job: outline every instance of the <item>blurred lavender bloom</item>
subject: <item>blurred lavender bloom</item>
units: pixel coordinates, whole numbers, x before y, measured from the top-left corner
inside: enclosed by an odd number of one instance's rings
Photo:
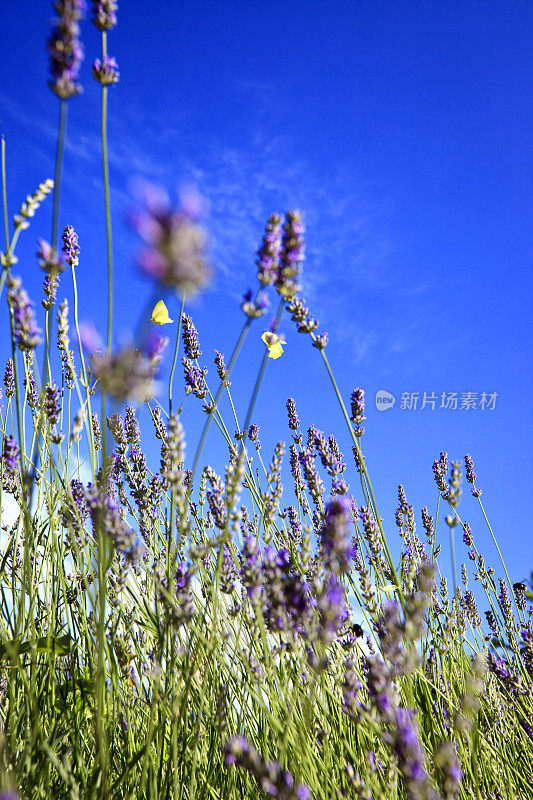
[[[119,81],[120,75],[117,62],[115,58],[106,54],[102,60],[96,58],[92,66],[92,72],[93,78],[103,86],[115,85]]]
[[[350,530],[347,523],[351,518],[351,504],[347,497],[343,495],[332,499],[327,505],[324,516],[324,522],[320,531],[320,537],[329,568],[337,574],[341,574],[349,570],[349,560],[353,554],[353,549]]]
[[[423,749],[414,725],[412,710],[403,708],[397,708],[395,714],[395,728],[392,734],[387,737],[398,759],[398,764],[403,780],[408,800],[437,800],[438,794],[430,785],[428,775],[424,767]]]
[[[54,4],[58,17],[54,20],[55,26],[48,42],[48,48],[50,56],[50,65],[51,79],[48,84],[52,90],[60,99],[65,100],[81,93],[82,89],[77,80],[80,66],[83,59],[83,48],[79,40],[80,27],[78,23],[85,10],[85,0],[57,0]]]
[[[151,331],[146,346],[146,357],[153,371],[156,372],[160,365],[165,351],[169,343],[169,338],[161,335],[155,332]]]
[[[318,635],[321,640],[327,643],[332,643],[339,633],[349,617],[349,611],[347,607],[345,591],[343,587],[335,575],[331,575],[327,580],[324,586],[319,600],[317,606],[319,613],[319,624]]]
[[[84,320],[80,322],[79,329],[81,342],[84,349],[89,355],[95,354],[103,348],[103,341],[93,322]]]
[[[36,253],[40,266],[45,272],[55,274],[62,272],[66,266],[65,262],[59,253],[46,241],[42,239],[38,239],[38,248]]]
[[[259,318],[265,314],[270,304],[265,292],[260,292],[255,302],[253,299],[253,290],[249,289],[243,296],[243,301],[240,307],[249,319]]]
[[[178,209],[171,209],[167,194],[161,188],[144,181],[137,181],[134,185],[134,193],[144,209],[129,214],[129,222],[146,243],[147,247],[139,253],[138,262],[141,269],[145,274],[166,286],[190,293],[203,287],[210,281],[210,270],[207,265],[207,238],[205,229],[197,221],[201,203],[193,199],[191,191],[182,196],[182,202]]]
[[[257,276],[260,283],[264,286],[272,284],[276,282],[281,249],[282,227],[282,216],[276,213],[272,213],[269,217],[261,246],[257,254],[258,257],[256,263],[258,267],[258,271]]]
[[[194,616],[196,612],[196,607],[190,587],[192,576],[190,569],[186,562],[181,561],[177,564],[173,578],[173,594],[169,591],[166,578],[161,572],[159,568],[156,568],[155,573],[156,580],[159,586],[159,597],[173,625],[178,628],[188,623]]]
[[[117,23],[117,18],[116,13],[118,9],[118,2],[115,0],[92,0],[93,10],[93,15],[92,20],[94,25],[101,31],[107,31],[113,28]]]
[[[286,221],[283,227],[282,245],[280,259],[276,280],[276,288],[280,295],[287,300],[291,300],[300,288],[296,279],[301,271],[301,266],[304,259],[304,252],[305,248],[303,236],[305,229],[301,212],[297,209],[286,212]]]
[[[237,735],[230,738],[224,743],[224,762],[226,766],[234,766],[243,768],[252,774],[261,788],[268,796],[282,800],[311,800],[311,791],[307,786],[300,784],[295,786],[292,774],[282,769],[277,761],[267,763],[254,747],[248,743],[244,736]]]
[[[102,530],[113,543],[118,553],[125,556],[130,561],[136,557],[135,534],[125,521],[123,511],[113,492],[113,487],[110,481],[107,487],[89,484],[85,494],[86,502],[89,509],[95,532]]]
[[[45,387],[44,396],[44,410],[46,418],[50,424],[52,426],[56,425],[59,420],[61,412],[61,402],[62,390],[53,382]]]
[[[41,331],[37,325],[33,309],[33,303],[29,298],[26,291],[22,287],[21,278],[12,275],[7,280],[8,290],[8,301],[13,311],[14,317],[14,323],[15,337],[18,348],[22,351],[33,351],[41,341],[40,335]]]
[[[245,540],[241,558],[241,580],[251,601],[256,601],[262,592],[263,587],[261,553],[257,539],[252,536],[248,536]]]
[[[15,439],[11,436],[5,436],[3,443],[3,454],[2,452],[3,469],[4,473],[11,478],[14,477],[18,469],[20,451],[16,444]]]
[[[92,372],[98,381],[98,387],[101,392],[109,394],[119,400],[133,399],[139,402],[144,402],[154,396],[156,388],[153,378],[154,374],[152,366],[147,358],[138,351],[130,347],[125,347],[115,353],[93,353],[90,358]]]

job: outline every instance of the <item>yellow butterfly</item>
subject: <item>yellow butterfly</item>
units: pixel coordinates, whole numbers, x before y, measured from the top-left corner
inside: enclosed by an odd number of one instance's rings
[[[164,301],[160,300],[154,307],[150,321],[155,324],[160,325],[168,324],[174,322],[169,316],[167,308]]]
[[[263,333],[261,338],[269,350],[268,357],[271,358],[276,359],[280,357],[284,351],[282,345],[287,343],[281,336],[278,336],[272,332],[268,331]]]

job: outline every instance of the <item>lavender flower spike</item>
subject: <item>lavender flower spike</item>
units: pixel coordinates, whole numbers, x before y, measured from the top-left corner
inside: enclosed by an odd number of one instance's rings
[[[137,181],[135,189],[138,200],[144,205],[144,209],[130,214],[130,224],[145,241],[146,246],[138,255],[138,264],[142,271],[165,286],[190,293],[201,288],[209,282],[210,271],[207,265],[207,237],[205,229],[198,221],[205,205],[199,195],[190,191],[181,195],[181,206],[175,210],[171,208],[166,193],[161,188],[142,181]]]
[[[269,217],[266,228],[261,247],[257,253],[258,279],[263,286],[269,285],[275,283],[277,276],[281,246],[282,216],[276,213],[272,213]]]
[[[118,9],[118,3],[114,0],[92,0],[93,12],[92,22],[100,31],[107,31],[113,28],[117,23],[117,18],[116,13]]]
[[[296,280],[301,271],[301,265],[304,259],[304,252],[305,248],[303,236],[305,230],[301,211],[287,211],[285,224],[283,230],[281,261],[277,274],[276,287],[279,294],[284,298],[290,301],[300,288]]]
[[[8,300],[13,312],[14,320],[15,336],[18,348],[22,351],[33,351],[41,341],[40,336],[41,331],[37,325],[32,307],[34,305],[23,288],[19,277],[14,276],[10,276],[7,281],[9,290],[8,295]]]
[[[115,58],[106,54],[101,61],[98,57],[93,63],[92,70],[93,78],[103,86],[113,85],[119,82],[120,74],[118,68],[118,64]]]
[[[78,236],[75,230],[72,226],[68,225],[64,229],[62,235],[63,247],[62,249],[66,263],[73,267],[79,265],[79,256],[80,248],[78,242]]]
[[[81,93],[82,89],[77,80],[80,66],[83,59],[83,49],[79,39],[79,22],[85,10],[85,0],[56,0],[55,6],[58,16],[54,21],[55,25],[48,43],[48,48],[50,55],[50,66],[51,78],[49,85],[53,92],[63,101]]]

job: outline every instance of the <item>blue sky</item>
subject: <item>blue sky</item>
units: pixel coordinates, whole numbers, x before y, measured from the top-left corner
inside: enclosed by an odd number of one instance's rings
[[[395,486],[402,481],[414,508],[437,503],[431,465],[442,449],[457,459],[473,454],[487,512],[515,580],[525,577],[533,567],[530,509],[533,446],[531,352],[533,150],[532,146],[533,10],[530,2],[416,2],[412,0],[320,2],[159,2],[151,12],[141,0],[121,4],[118,26],[109,35],[109,51],[119,62],[122,80],[110,93],[109,126],[114,247],[117,275],[117,340],[128,332],[152,289],[132,266],[137,240],[123,223],[133,175],[163,183],[175,200],[177,183],[192,179],[211,203],[209,226],[217,278],[209,290],[190,304],[212,377],[211,354],[215,347],[229,354],[242,322],[239,297],[255,282],[254,258],[268,213],[298,207],[304,211],[308,231],[303,295],[330,338],[328,353],[345,399],[358,384],[367,392],[367,433],[362,443],[386,525],[394,537]],[[46,86],[48,62],[45,46],[53,4],[40,0],[27,0],[22,20],[19,4],[12,0],[4,6],[0,125],[7,143],[9,213],[46,177],[52,177],[58,103]],[[85,94],[70,101],[61,219],[78,230],[83,253],[78,274],[82,300],[81,316],[105,325],[105,246],[99,156],[99,86],[90,78],[90,64],[99,53],[99,34],[86,19],[81,27],[86,56],[81,75]],[[286,318],[282,324],[288,342],[283,358],[269,364],[255,418],[262,428],[263,454],[267,459],[277,439],[289,440],[284,411],[286,397],[295,397],[302,422],[339,435],[346,455],[351,451],[319,356]],[[400,409],[402,392],[432,393],[497,392],[495,410]],[[51,204],[47,205],[20,239],[18,266],[30,295],[39,303],[42,277],[34,255],[37,236],[49,237]],[[263,351],[259,321],[243,353],[233,387],[242,420]],[[480,550],[497,566],[480,511],[466,492],[458,512],[471,523]],[[192,456],[203,417],[192,397],[183,412]],[[373,396],[382,388],[398,397],[393,410],[377,412]],[[224,453],[213,431],[205,458],[217,461]],[[2,363],[7,356],[5,307],[0,338]]]

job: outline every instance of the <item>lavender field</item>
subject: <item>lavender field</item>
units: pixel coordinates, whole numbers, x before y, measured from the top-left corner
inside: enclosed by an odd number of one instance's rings
[[[235,286],[243,315],[230,352],[204,350],[194,319],[194,298],[219,301],[207,292],[216,274],[204,197],[190,184],[173,203],[160,186],[138,176],[125,214],[138,244],[131,272],[145,277],[146,301],[129,309],[129,339],[118,319],[116,297],[125,285],[115,272],[107,121],[123,77],[113,55],[113,33],[121,18],[114,0],[56,0],[51,29],[42,33],[50,58],[49,89],[57,99],[58,123],[54,171],[37,186],[19,186],[18,196],[6,190],[12,142],[2,139],[1,163],[4,240],[0,274],[1,341],[8,354],[0,395],[0,800],[21,798],[227,800],[338,800],[530,800],[533,793],[533,586],[511,573],[486,513],[472,455],[435,453],[433,490],[422,508],[412,506],[403,485],[398,485],[395,521],[382,513],[365,458],[365,386],[354,385],[346,397],[328,357],[335,343],[316,321],[323,311],[303,295],[306,230],[305,209],[273,210],[248,257],[249,286]],[[101,148],[92,170],[102,175],[107,283],[86,294],[77,291],[79,276],[95,267],[84,260],[84,243],[61,200],[65,150],[80,84],[83,32],[92,22],[102,43],[99,54],[84,50],[101,93]],[[264,392],[265,374],[284,358],[288,331],[307,343],[309,359],[322,370],[319,391],[334,397],[346,440],[302,421],[294,398]],[[286,424],[273,448],[263,445],[257,414],[262,404],[286,407]],[[246,341],[260,340],[263,353],[252,374],[239,369]],[[189,438],[182,419],[183,405],[200,419],[200,433]],[[488,564],[477,546],[488,531],[499,558]],[[37,242],[34,264],[16,255],[26,239]],[[107,308],[105,330],[89,322],[96,303]],[[27,275],[41,271],[41,295],[29,297]],[[468,522],[475,511],[485,524],[482,532]],[[450,546],[452,568],[441,552]],[[52,230],[42,222],[48,207]]]

